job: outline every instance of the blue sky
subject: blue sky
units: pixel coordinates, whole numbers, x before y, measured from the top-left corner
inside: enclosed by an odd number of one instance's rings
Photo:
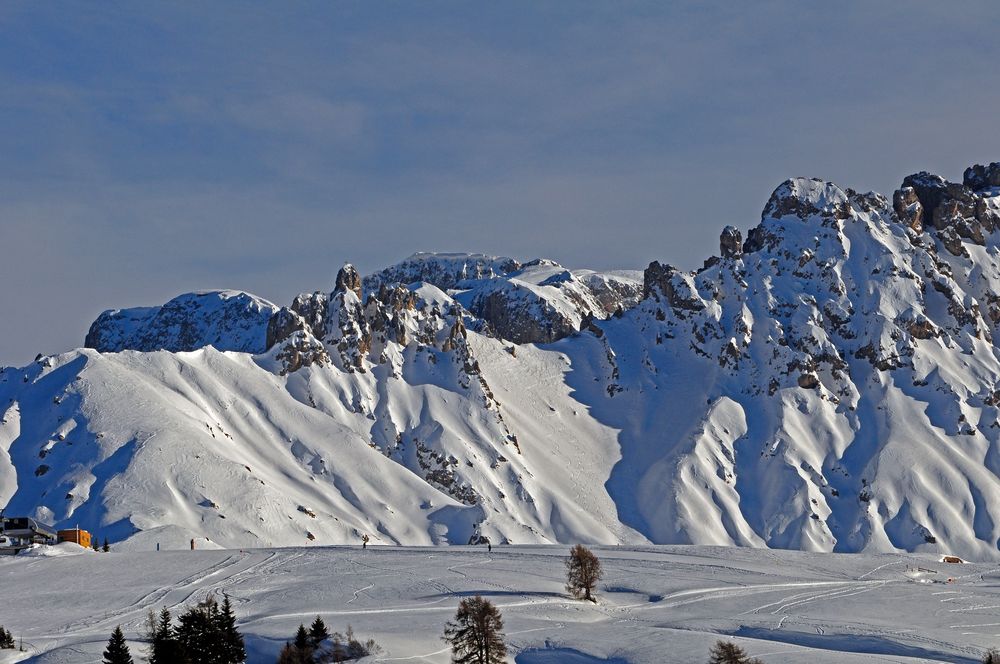
[[[1000,160],[996,123],[999,7],[994,3],[566,3],[3,3],[0,12],[0,364],[15,364],[80,345],[90,321],[105,308],[158,304],[183,291],[237,287],[284,304],[300,291],[328,289],[344,260],[368,273],[417,251],[478,251],[522,258],[550,257],[572,267],[641,269],[654,258],[692,269],[717,250],[718,231],[727,224],[751,228],[772,189],[786,177],[804,175],[888,193],[909,173],[926,168],[956,180],[970,163]]]

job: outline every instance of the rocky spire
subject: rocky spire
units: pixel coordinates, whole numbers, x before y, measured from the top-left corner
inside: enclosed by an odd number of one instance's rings
[[[346,263],[338,272],[336,279],[334,293],[341,292],[351,291],[355,293],[360,300],[362,293],[362,284],[361,277],[356,268],[351,263]]]
[[[742,253],[742,235],[739,229],[728,224],[722,231],[720,237],[720,255],[724,258],[738,258]]]

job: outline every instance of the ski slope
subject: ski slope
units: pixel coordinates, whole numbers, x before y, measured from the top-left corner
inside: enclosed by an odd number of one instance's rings
[[[595,547],[605,569],[597,605],[570,599],[563,588],[565,546],[455,547],[344,547],[91,553],[63,544],[49,554],[0,559],[0,622],[25,642],[27,653],[0,651],[0,662],[28,661],[45,664],[97,661],[112,629],[121,623],[135,655],[143,653],[141,635],[147,611],[165,606],[175,612],[209,594],[228,593],[233,601],[252,662],[272,662],[298,626],[320,615],[331,629],[343,631],[349,623],[363,638],[374,637],[384,650],[368,662],[447,663],[450,655],[439,635],[462,597],[479,594],[497,604],[503,613],[511,660],[517,664],[655,664],[705,661],[709,647],[719,638],[730,638],[770,664],[792,663],[939,662],[974,664],[987,648],[1000,644],[1000,567],[992,563],[947,564],[932,556],[916,554],[830,554],[698,546]]]

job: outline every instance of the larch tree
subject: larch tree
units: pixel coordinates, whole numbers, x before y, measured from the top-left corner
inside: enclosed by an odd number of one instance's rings
[[[502,664],[505,660],[507,650],[503,630],[503,620],[499,610],[489,601],[478,596],[461,600],[454,620],[447,623],[443,639],[452,645],[452,664]]]
[[[581,544],[577,544],[571,551],[565,562],[567,570],[567,581],[566,588],[568,592],[578,599],[588,600],[596,603],[593,593],[597,583],[603,575],[600,561],[594,553]]]
[[[762,660],[755,658],[751,658],[741,647],[734,643],[719,640],[711,649],[710,652],[709,664],[763,664]]]

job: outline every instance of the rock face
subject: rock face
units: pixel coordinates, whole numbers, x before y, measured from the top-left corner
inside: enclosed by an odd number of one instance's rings
[[[720,255],[724,258],[730,259],[739,257],[742,253],[742,246],[743,242],[741,232],[736,228],[732,226],[726,226],[723,230],[720,236]]]
[[[584,317],[590,315],[602,319],[635,306],[641,298],[641,281],[635,272],[615,272],[571,271],[550,260],[539,259],[522,264],[512,259],[474,254],[422,254],[415,254],[401,263],[364,278],[366,292],[375,293],[381,286],[419,282],[429,283],[449,292],[499,337],[518,343],[550,343],[577,332]]]
[[[671,308],[678,312],[691,311],[699,311],[705,308],[705,304],[701,299],[693,282],[692,276],[684,273],[670,265],[662,265],[654,260],[644,272],[644,291],[645,297],[658,300],[662,297]]]
[[[970,189],[977,191],[982,191],[987,189],[1000,187],[1000,163],[994,162],[987,166],[979,165],[974,165],[965,170],[963,178],[963,184]]]
[[[946,249],[955,256],[968,256],[968,251],[963,245],[964,239],[982,247],[986,242],[986,237],[1000,225],[1000,206],[992,189],[1000,178],[1000,165],[995,163],[988,166],[975,165],[965,171],[963,183],[950,182],[939,176],[924,171],[905,177],[902,188],[894,194],[894,209],[900,219],[918,233],[922,230],[921,222],[935,228]]]
[[[336,279],[334,292],[352,291],[359,300],[362,296],[362,281],[360,275],[354,266],[350,264],[345,264],[345,266],[339,270]]]
[[[894,192],[893,199],[893,207],[900,221],[916,233],[920,234],[923,230],[924,209],[913,187],[906,186]]]
[[[270,319],[279,309],[276,305],[244,292],[234,291],[206,291],[181,295],[160,307],[111,310],[103,312],[91,326],[84,343],[85,347],[103,352],[167,350],[173,352],[190,351],[209,346],[225,351],[260,353],[267,349],[267,332]]]

